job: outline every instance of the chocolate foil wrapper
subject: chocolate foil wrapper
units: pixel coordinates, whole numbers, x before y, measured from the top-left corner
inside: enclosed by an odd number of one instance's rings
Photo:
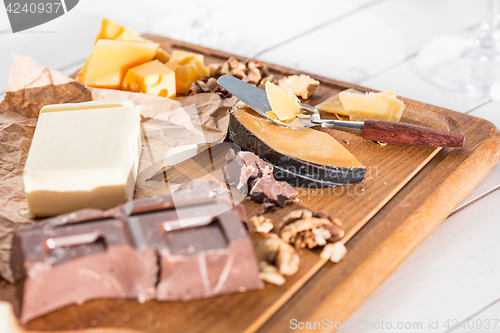
[[[207,143],[218,143],[223,141],[226,135],[229,119],[229,110],[236,99],[222,99],[216,94],[201,94],[182,98],[170,99],[144,94],[86,87],[59,72],[50,70],[37,64],[29,58],[15,55],[4,100],[0,104],[0,205],[2,209],[0,213],[0,276],[11,283],[15,280],[9,266],[13,231],[19,226],[37,222],[26,214],[27,208],[22,178],[22,174],[36,124],[39,111],[46,104],[73,103],[97,100],[131,99],[136,105],[141,105],[141,127],[143,138],[143,144],[134,198],[143,198],[172,192],[165,185],[159,186],[157,182],[150,182],[150,178],[172,165],[178,163],[180,158],[189,158],[207,147]]]

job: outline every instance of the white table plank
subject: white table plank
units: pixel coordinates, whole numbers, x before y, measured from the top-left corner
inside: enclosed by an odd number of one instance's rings
[[[484,195],[500,187],[500,164],[497,165],[476,188],[469,194],[467,198],[463,200],[455,210],[458,210],[480,198]],[[491,122],[498,128],[500,128],[500,101],[494,101],[496,102],[491,102],[469,113],[470,115],[478,117],[483,118]]]
[[[500,331],[500,298],[497,301],[487,306],[472,316],[459,323],[448,331],[445,333],[452,332],[470,333],[489,332],[496,332]]]
[[[344,18],[284,45],[258,56],[263,60],[337,79],[352,82],[359,82],[385,69],[390,68],[418,51],[424,44],[437,35],[459,31],[470,27],[478,23],[482,17],[484,1],[454,0],[391,0],[382,2]]]
[[[379,90],[390,90],[395,91],[398,95],[457,111],[462,112],[467,112],[488,102],[488,99],[479,99],[473,98],[437,87],[428,81],[419,73],[416,63],[416,58],[412,57],[403,63],[396,66],[373,77],[367,79],[360,82],[361,85]]]
[[[395,326],[397,322],[423,322],[423,330],[413,330],[417,332],[446,332],[444,325],[448,319],[460,321],[500,298],[500,259],[498,248],[498,239],[500,235],[500,191],[496,191],[449,218],[432,234],[423,243],[374,293],[350,318],[353,323],[362,320],[373,323],[390,322]],[[341,332],[382,332],[385,330],[368,329],[360,327],[345,330]],[[433,322],[438,320],[440,326],[438,330],[429,328],[429,319]]]
[[[0,91],[6,91],[9,70],[12,64],[12,53],[18,54],[30,57],[40,64],[52,69],[57,69],[72,63],[82,63],[92,50],[94,40],[100,25],[100,18],[80,12],[75,12],[71,11],[66,14],[52,21],[41,26],[25,32],[4,34],[0,35],[0,74]]]
[[[244,7],[235,8],[232,0],[219,1],[220,5],[217,5],[217,10],[213,10],[213,26],[223,32],[220,39],[209,44],[207,46],[233,53],[252,57],[289,40],[294,40],[299,36],[352,13],[356,13],[365,6],[378,3],[385,0],[356,0],[352,1],[336,0],[310,0],[306,2],[279,0],[281,1],[254,0],[246,3]],[[255,20],[261,16],[262,20]],[[157,32],[161,34],[162,30]]]
[[[0,78],[0,92],[5,91],[7,83],[8,71],[12,63],[12,53],[29,56],[39,63],[52,69],[56,69],[73,64],[78,68],[90,52],[102,18],[105,17],[143,33],[147,32],[179,38],[184,37],[182,32],[192,23],[193,19],[202,14],[198,7],[202,2],[155,1],[151,0],[142,1],[139,7],[135,1],[111,0],[104,1],[87,0],[80,2],[72,11],[44,25],[14,34],[7,32],[0,35]],[[244,6],[235,5],[233,1],[219,0],[204,4],[213,10],[210,17],[213,22],[213,28],[226,31],[219,40],[214,41],[209,46],[251,57],[256,53],[324,23],[353,11],[360,7],[376,0],[367,0],[345,1],[311,0],[303,10],[296,9],[303,4],[280,0],[271,2],[262,0],[246,2]],[[265,17],[264,10],[269,13],[280,12],[281,21],[269,16],[270,23],[261,24],[255,18]],[[9,28],[6,15],[4,11],[0,27]],[[242,24],[242,14],[246,18]],[[249,24],[255,27],[249,29]]]

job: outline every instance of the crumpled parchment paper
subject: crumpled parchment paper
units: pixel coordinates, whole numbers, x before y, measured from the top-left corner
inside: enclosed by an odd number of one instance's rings
[[[168,167],[194,155],[210,143],[219,143],[225,139],[229,120],[229,111],[236,99],[222,99],[216,94],[201,94],[182,98],[170,99],[150,95],[104,89],[88,88],[57,71],[53,71],[36,64],[32,59],[22,56],[14,55],[14,62],[10,72],[6,96],[0,104],[0,194],[0,268],[0,275],[9,282],[13,282],[13,277],[9,265],[11,243],[13,232],[20,225],[37,222],[27,215],[27,204],[24,192],[22,174],[31,142],[40,108],[47,104],[74,103],[96,100],[130,99],[137,105],[141,105],[141,127],[143,138],[143,144],[138,173],[135,198],[150,196],[168,192],[168,188],[148,180]]]

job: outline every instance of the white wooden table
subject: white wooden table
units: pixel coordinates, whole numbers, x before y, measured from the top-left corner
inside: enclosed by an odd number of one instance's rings
[[[482,18],[485,2],[478,0],[343,0],[233,1],[227,0],[191,2],[185,1],[82,0],[73,10],[49,23],[16,34],[12,34],[4,7],[0,9],[0,95],[4,94],[13,53],[31,57],[40,64],[70,75],[81,66],[90,52],[103,16],[141,32],[147,32],[182,39],[193,19],[201,13],[196,4],[205,3],[210,12],[212,28],[221,32],[219,38],[206,42],[206,46],[358,84],[380,90],[393,90],[402,96],[484,118],[500,127],[500,101],[476,99],[437,88],[423,79],[416,69],[416,55],[423,45],[439,35],[464,31],[476,27]],[[352,316],[350,321],[361,325],[340,331],[357,332],[386,332],[381,323],[391,322],[394,331],[423,332],[447,332],[454,323],[471,318],[484,326],[480,329],[457,328],[456,332],[500,332],[500,197],[500,166],[499,164],[451,215],[378,289]],[[415,323],[422,323],[422,328],[404,328]],[[400,331],[395,329],[397,323],[402,323]],[[484,329],[489,318],[490,330]]]

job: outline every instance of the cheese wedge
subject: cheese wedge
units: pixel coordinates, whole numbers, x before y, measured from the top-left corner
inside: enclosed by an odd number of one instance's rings
[[[41,217],[55,215],[89,207],[103,209],[108,209],[125,202],[133,197],[141,144],[139,108],[128,100],[67,104],[49,105],[42,108],[39,117],[23,173],[24,186],[29,210],[32,215]]]
[[[344,109],[338,93],[319,104],[315,106],[317,108],[322,111],[339,114],[345,116],[349,116],[349,112]],[[398,97],[396,93],[391,91],[385,91],[380,93],[394,97]],[[349,92],[359,94],[364,94],[363,92],[353,89],[348,89],[343,92]]]
[[[176,88],[177,94],[185,95],[193,83],[200,79],[210,75],[204,64],[204,58],[202,54],[178,50],[175,50],[171,53],[169,61],[165,64],[175,72],[176,82]]]
[[[310,128],[304,129],[293,129],[278,125],[260,116],[256,113],[247,109],[233,108],[233,114],[240,123],[254,135],[272,149],[284,155],[296,158],[300,160],[326,166],[348,168],[365,168],[352,154],[330,135]]]
[[[163,63],[167,63],[170,59],[171,55],[165,50],[160,47],[157,52],[155,59],[158,60]]]
[[[318,109],[322,111],[348,116],[349,114],[344,108],[339,98],[339,94],[336,94],[319,104],[315,106]],[[364,93],[354,89],[347,89],[346,92],[356,93],[358,94],[362,94]]]
[[[272,109],[272,111],[277,118],[282,121],[287,121],[295,119],[300,112],[300,106],[297,97],[291,92],[277,86],[268,80],[265,85],[267,97]]]
[[[154,60],[130,69],[127,72],[121,85],[121,89],[126,91],[139,92],[170,98],[174,98],[176,95],[175,73],[169,68],[158,60]]]
[[[152,60],[155,58],[159,45],[155,43],[132,42],[108,40],[102,39],[97,41],[92,52],[84,65],[76,77],[76,81],[88,86],[93,87],[111,89],[119,89],[122,81],[126,73],[129,69]]]
[[[344,108],[348,113],[350,120],[357,121],[363,121],[367,119],[385,120],[394,121],[399,121],[404,109],[404,103],[395,97],[382,93],[372,93],[360,94],[349,92],[339,92],[339,98]]]
[[[101,39],[114,40],[129,41],[133,41],[144,40],[140,36],[140,34],[126,27],[117,24],[109,19],[103,18],[101,22],[101,28],[96,38],[96,42]]]
[[[104,39],[111,40],[153,43],[153,41],[146,39],[141,37],[140,34],[126,27],[117,24],[109,19],[103,18],[101,22],[101,28],[96,38],[95,44],[99,40]],[[159,47],[155,59],[156,59],[164,63],[168,61],[170,57],[170,53]]]

